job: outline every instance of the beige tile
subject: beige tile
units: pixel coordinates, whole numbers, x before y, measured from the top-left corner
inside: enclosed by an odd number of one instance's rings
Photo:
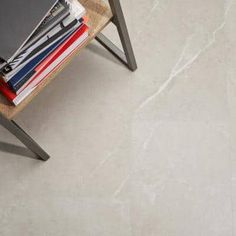
[[[188,236],[228,236],[235,235],[236,157],[235,141],[236,137],[236,96],[235,67],[236,5],[234,0],[212,0],[206,1],[185,0],[181,1],[147,0],[127,1],[121,0],[140,68],[135,73],[131,73],[95,42],[72,62],[44,92],[32,102],[30,106],[17,117],[17,121],[53,156],[48,162],[44,163],[0,151],[0,236],[24,235],[29,236],[73,235],[92,236],[108,235],[121,236]],[[11,135],[1,128],[0,142],[18,143]],[[115,27],[109,27],[105,33],[119,44],[117,34],[113,31]]]
[[[137,159],[134,165],[134,170],[127,187],[120,193],[120,199],[130,198],[132,203],[131,212],[132,223],[134,230],[134,235],[174,235],[231,235],[232,222],[230,153],[228,136],[226,132],[227,127],[219,125],[170,122],[161,122],[156,124],[150,135],[137,141]],[[136,127],[144,124],[137,124],[134,128],[135,137],[144,136],[145,132],[141,127]]]

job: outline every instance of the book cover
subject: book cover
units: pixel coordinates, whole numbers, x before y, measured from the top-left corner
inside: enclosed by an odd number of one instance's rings
[[[19,51],[24,44],[31,36],[36,28],[40,25],[44,18],[48,13],[54,6],[58,0],[23,0],[19,1],[5,0],[1,0],[0,15],[0,24],[1,32],[0,39],[1,42],[0,47],[0,56],[7,61],[10,62]],[[17,35],[17,37],[14,36]]]

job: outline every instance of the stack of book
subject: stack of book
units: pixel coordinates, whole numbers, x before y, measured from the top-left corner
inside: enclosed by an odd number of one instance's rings
[[[23,29],[19,36],[24,37],[28,34],[26,39],[15,39],[10,37],[17,37],[17,35],[0,36],[0,44],[3,43],[0,47],[0,90],[5,97],[14,104],[17,105],[20,103],[36,89],[38,85],[54,71],[76,50],[80,47],[88,36],[88,27],[86,24],[84,7],[76,0],[40,0],[30,0],[22,11],[22,16],[24,12],[30,15],[29,22],[26,26],[27,30]],[[26,11],[27,7],[35,9],[35,6],[29,6],[33,2],[40,8],[39,12],[30,13]],[[20,32],[23,25],[19,25],[16,15],[16,20],[11,22],[15,29]],[[24,20],[21,16],[21,10],[16,8],[16,12],[18,9],[19,21]],[[22,3],[28,0],[20,1],[15,0],[15,5],[19,1],[19,9]],[[11,1],[7,0],[3,0],[7,6]],[[45,10],[49,5],[51,6],[45,13]],[[39,17],[42,17],[38,22]],[[27,33],[32,29],[29,34]]]

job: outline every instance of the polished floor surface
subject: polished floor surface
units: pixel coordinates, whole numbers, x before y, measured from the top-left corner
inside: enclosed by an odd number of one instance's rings
[[[20,144],[6,130],[0,128],[0,229],[0,236],[156,236],[236,236],[236,64],[236,0],[121,0],[136,54],[139,68],[135,73],[131,73],[95,42],[81,53],[58,77],[49,87],[32,102],[28,108],[17,117],[17,122],[29,132],[52,156],[48,162],[44,163],[23,156],[25,149],[17,148],[22,155],[8,153],[12,146],[2,143],[7,142],[13,145]],[[119,40],[112,26],[105,31],[115,41]]]

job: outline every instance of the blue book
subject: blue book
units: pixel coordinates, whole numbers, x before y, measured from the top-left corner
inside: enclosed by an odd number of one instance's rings
[[[22,81],[26,81],[24,80],[27,79],[28,76],[30,78],[34,73],[34,69],[46,58],[59,46],[69,37],[71,33],[69,33],[65,35],[65,36],[58,40],[53,44],[37,56],[28,63],[16,74],[7,82],[8,84],[12,89],[12,90],[16,92],[22,85]]]

